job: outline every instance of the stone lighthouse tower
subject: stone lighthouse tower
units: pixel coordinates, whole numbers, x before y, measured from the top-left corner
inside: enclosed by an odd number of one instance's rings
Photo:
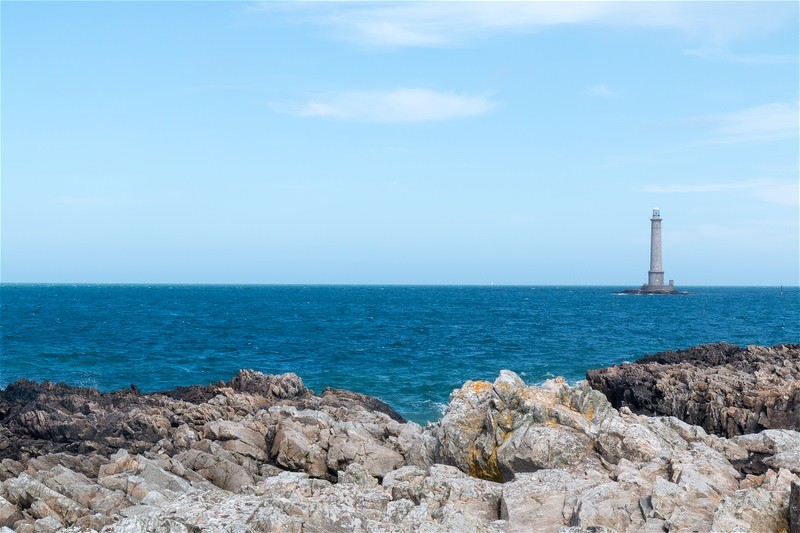
[[[650,261],[650,268],[648,274],[648,282],[646,287],[656,288],[664,285],[664,275],[662,263],[661,230],[661,224],[662,220],[660,216],[660,208],[654,208],[651,220],[651,238]]]
[[[650,267],[648,273],[648,281],[638,289],[634,289],[623,291],[624,293],[641,294],[677,294],[678,292],[674,287],[673,280],[669,280],[669,285],[664,285],[664,274],[662,262],[662,245],[661,228],[662,221],[659,208],[654,208],[651,221]]]

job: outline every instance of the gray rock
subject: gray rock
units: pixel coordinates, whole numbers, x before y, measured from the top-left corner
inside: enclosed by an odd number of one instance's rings
[[[645,521],[640,505],[641,494],[624,490],[618,482],[608,482],[592,488],[581,495],[577,508],[571,518],[570,525],[588,529],[604,526],[615,531],[634,531],[642,528]]]
[[[786,469],[791,471],[796,474],[800,474],[800,447],[796,447],[785,451],[780,452],[770,457],[763,459],[763,463],[765,464],[774,470]]]
[[[737,436],[731,439],[734,443],[748,451],[763,454],[772,455],[800,447],[800,432],[792,430],[780,429],[776,430],[765,430],[758,433]]]
[[[589,436],[571,428],[562,426],[552,427],[537,425],[529,423],[512,432],[502,445],[496,450],[497,462],[505,480],[513,479],[516,473],[533,472],[543,469],[565,468],[577,465],[583,462],[593,449],[593,442]]]
[[[175,457],[179,462],[202,476],[218,487],[233,492],[240,492],[254,485],[255,479],[241,466],[216,454],[213,455],[202,451],[193,449],[180,454]]]
[[[800,482],[794,481],[791,486],[788,509],[788,524],[790,533],[800,533]]]
[[[58,520],[51,516],[47,516],[44,518],[36,520],[35,524],[33,529],[35,533],[57,533],[64,530],[64,525]]]
[[[0,527],[11,527],[16,522],[23,519],[23,517],[21,509],[4,498],[0,496]]]
[[[346,485],[349,484],[364,487],[371,487],[379,485],[378,479],[372,476],[368,470],[364,466],[357,463],[350,463],[344,472],[340,471],[337,473],[338,483]]]
[[[546,469],[531,473],[518,473],[513,481],[502,485],[502,497],[499,517],[507,521],[507,531],[512,532],[528,532],[538,528],[544,531],[557,531],[561,527],[569,524],[573,512],[568,510],[568,516],[565,516],[565,509],[569,508],[577,492],[592,487],[591,483],[581,483],[575,476],[562,470],[550,470]]]

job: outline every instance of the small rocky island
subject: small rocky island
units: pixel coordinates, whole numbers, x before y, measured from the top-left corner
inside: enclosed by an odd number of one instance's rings
[[[494,382],[470,381],[452,393],[442,420],[425,427],[406,421],[378,399],[333,388],[314,395],[295,374],[267,375],[243,369],[229,382],[145,395],[134,389],[105,393],[58,384],[18,381],[0,392],[0,530],[24,532],[73,531],[459,531],[800,531],[800,435],[798,427],[800,345],[738,348],[727,345],[709,345],[682,352],[659,353],[637,363],[589,373],[589,380],[572,387],[560,378],[529,387],[515,373],[503,370]]]

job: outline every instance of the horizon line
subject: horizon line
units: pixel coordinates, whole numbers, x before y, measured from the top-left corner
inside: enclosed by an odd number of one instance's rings
[[[48,286],[216,286],[223,287],[227,286],[236,287],[383,287],[387,286],[396,287],[555,287],[591,287],[602,288],[637,287],[641,285],[623,284],[581,284],[559,283],[532,284],[520,283],[396,283],[392,282],[386,283],[296,283],[218,282],[37,282],[26,282],[0,282],[0,287],[5,286],[39,285]],[[750,285],[745,284],[721,285],[693,284],[695,285],[676,285],[677,287],[692,288],[702,287],[715,288],[800,288],[800,284]]]

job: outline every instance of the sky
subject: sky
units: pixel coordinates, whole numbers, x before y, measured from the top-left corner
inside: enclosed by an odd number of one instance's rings
[[[100,283],[430,284],[639,285],[647,281],[651,209],[662,209],[664,274],[678,285],[797,285],[800,277],[798,6],[796,2],[461,3],[19,2],[0,2],[1,38],[0,103],[1,282]]]

